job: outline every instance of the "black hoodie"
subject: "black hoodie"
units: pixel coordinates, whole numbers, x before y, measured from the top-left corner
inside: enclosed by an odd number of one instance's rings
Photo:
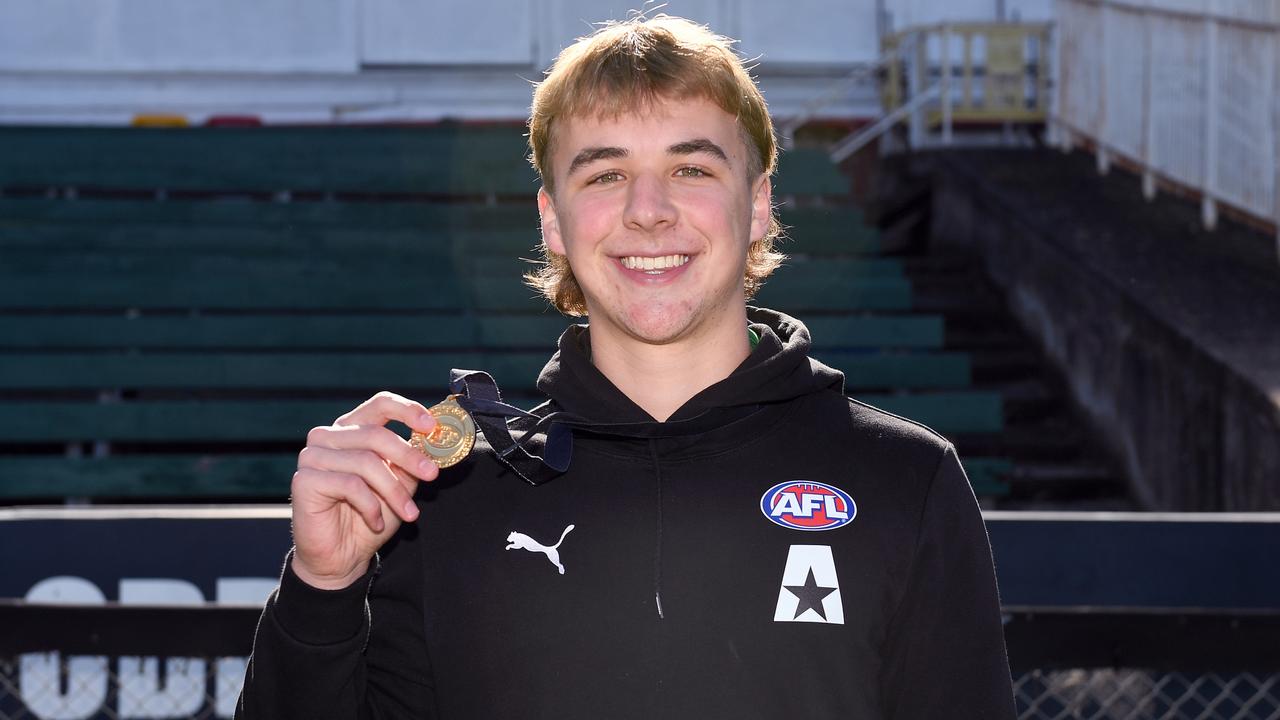
[[[801,323],[778,313],[752,308],[748,314],[759,345],[731,376],[696,395],[660,427],[591,365],[586,328],[570,327],[537,383],[550,399],[538,414],[562,410],[601,424],[648,429],[623,435],[606,428],[576,427],[569,471],[541,485],[528,484],[499,462],[485,443],[418,493],[421,518],[399,530],[365,578],[344,591],[309,588],[288,570],[263,612],[237,718],[790,718],[911,719],[1014,718],[1014,708],[989,545],[977,504],[951,444],[926,427],[844,397],[842,374],[808,358],[809,336]]]

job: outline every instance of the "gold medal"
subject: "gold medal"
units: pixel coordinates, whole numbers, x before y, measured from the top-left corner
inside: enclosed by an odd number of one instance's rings
[[[413,432],[409,442],[415,448],[435,461],[440,468],[446,468],[456,464],[465,458],[473,448],[476,432],[474,421],[467,412],[456,401],[457,395],[450,395],[443,401],[427,410],[435,417],[437,425],[430,433]]]

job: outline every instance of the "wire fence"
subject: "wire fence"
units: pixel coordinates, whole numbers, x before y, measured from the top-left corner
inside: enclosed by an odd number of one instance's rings
[[[0,663],[0,720],[124,720],[130,718],[232,718],[244,675],[247,658],[62,656],[58,653],[27,653]],[[1070,669],[1019,673],[1013,677],[1018,719],[1024,720],[1280,720],[1280,674],[1163,673],[1137,669]]]
[[[0,663],[0,720],[28,719],[57,720],[148,718],[231,718],[242,686],[247,660],[242,657],[203,658],[194,657],[66,656],[54,653],[28,653]]]

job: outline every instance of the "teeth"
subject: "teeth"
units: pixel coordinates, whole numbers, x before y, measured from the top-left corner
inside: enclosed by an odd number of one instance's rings
[[[656,273],[672,268],[681,266],[689,261],[689,255],[668,255],[659,257],[626,256],[621,259],[623,266],[629,269]]]

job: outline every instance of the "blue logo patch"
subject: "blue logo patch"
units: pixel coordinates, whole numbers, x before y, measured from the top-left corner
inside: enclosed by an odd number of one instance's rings
[[[856,505],[849,494],[830,484],[799,480],[792,480],[775,485],[763,494],[761,501],[761,510],[769,520],[781,526],[802,531],[820,531],[834,529],[850,523],[856,515]]]

